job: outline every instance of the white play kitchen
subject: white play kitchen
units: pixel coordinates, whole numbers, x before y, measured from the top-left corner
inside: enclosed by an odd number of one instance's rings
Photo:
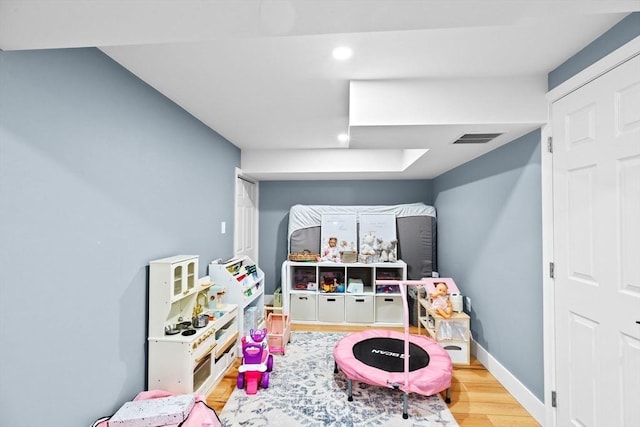
[[[209,277],[198,278],[199,257],[195,255],[178,255],[149,262],[149,283],[148,384],[148,389],[161,389],[177,393],[196,393],[207,394],[227,370],[236,357],[238,333],[237,322],[237,305],[222,302],[224,290],[211,281]]]

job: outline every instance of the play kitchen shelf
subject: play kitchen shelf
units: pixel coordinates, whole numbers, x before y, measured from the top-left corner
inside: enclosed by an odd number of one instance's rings
[[[238,309],[238,332],[240,337],[249,334],[250,329],[257,329],[265,327],[264,310],[264,273],[250,257],[240,256],[224,262],[213,262],[209,264],[209,277],[215,283],[226,288],[225,299],[230,303],[237,305]],[[239,338],[236,343],[240,346]]]
[[[237,355],[233,345],[237,337],[237,306],[233,304],[218,304],[210,301],[209,294],[213,284],[209,277],[197,278],[200,257],[193,255],[179,255],[151,261],[149,265],[149,294],[148,375],[148,387],[167,390],[176,393],[191,393],[195,392],[207,394],[230,366]]]
[[[336,323],[359,324],[401,325],[403,321],[403,309],[402,298],[398,286],[375,286],[375,280],[406,280],[406,265],[403,261],[366,264],[361,263],[305,262],[288,261],[283,264],[282,279],[284,313],[290,314],[292,322],[305,323]]]

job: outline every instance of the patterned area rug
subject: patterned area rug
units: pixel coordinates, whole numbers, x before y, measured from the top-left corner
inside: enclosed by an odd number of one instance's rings
[[[249,427],[274,426],[283,427],[320,427],[329,426],[348,427],[383,426],[430,427],[459,427],[440,395],[424,396],[413,393],[409,394],[408,405],[409,420],[402,419],[402,392],[384,387],[373,386],[353,382],[353,402],[347,402],[346,379],[341,372],[334,374],[333,347],[344,334],[338,333],[291,332],[291,341],[286,348],[286,355],[274,355],[274,367],[270,375],[268,388],[258,390],[257,394],[247,395],[244,390],[235,389],[219,416],[224,427],[244,426]]]

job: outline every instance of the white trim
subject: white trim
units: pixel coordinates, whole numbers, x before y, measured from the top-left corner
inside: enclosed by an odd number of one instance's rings
[[[483,364],[485,367],[507,390],[541,425],[546,425],[543,423],[544,417],[544,404],[535,396],[514,376],[481,346],[472,339],[471,346],[471,350],[479,362]]]
[[[242,169],[241,169],[237,167],[235,169],[236,178],[238,178],[254,184],[258,184],[258,180],[250,176],[245,174]]]
[[[253,226],[255,251],[250,258],[259,265],[259,189],[259,180],[258,180],[251,176],[246,174],[241,168],[235,167],[234,192],[234,205],[233,252],[235,257],[238,249],[236,245],[237,243],[236,230],[238,217],[237,212],[237,198],[239,193],[237,180],[239,179],[254,184],[256,193],[255,196],[255,217]]]
[[[550,123],[542,128],[541,137],[541,188],[542,240],[542,267],[543,305],[543,342],[544,378],[545,421],[544,426],[556,426],[556,411],[551,405],[551,392],[555,390],[555,324],[554,315],[555,311],[554,294],[554,280],[550,276],[550,263],[554,260],[553,241],[553,186],[552,177],[553,157],[547,148],[547,139],[552,136]],[[551,105],[549,105],[549,116],[551,112]]]
[[[551,391],[556,389],[555,352],[555,317],[554,282],[549,276],[549,262],[554,260],[553,245],[553,170],[552,155],[546,152],[546,137],[552,135],[551,120],[552,103],[556,101],[599,77],[619,65],[640,54],[640,35],[561,84],[547,93],[548,107],[548,113],[547,126],[543,127],[542,136],[541,172],[542,188],[542,226],[543,252],[542,256],[543,280],[543,330],[545,399],[544,412],[545,416],[543,426],[555,427],[557,423],[555,408],[551,407]]]

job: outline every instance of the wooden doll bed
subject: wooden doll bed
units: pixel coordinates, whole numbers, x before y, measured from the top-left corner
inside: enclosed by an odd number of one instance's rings
[[[282,307],[275,307],[270,306],[265,307],[266,315],[266,325],[268,332],[268,339],[269,350],[271,354],[280,354],[284,355],[286,350],[286,346],[290,340],[290,336],[291,324],[289,315],[284,313]]]

